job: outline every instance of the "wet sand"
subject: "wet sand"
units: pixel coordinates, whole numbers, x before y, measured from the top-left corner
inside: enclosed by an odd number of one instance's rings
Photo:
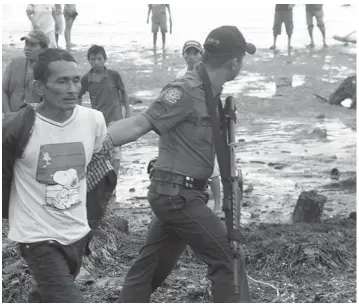
[[[356,56],[344,46],[339,44],[326,49],[318,47],[314,50],[302,49],[293,50],[289,56],[285,50],[275,53],[268,50],[258,50],[256,55],[246,57],[244,67],[238,79],[226,85],[223,96],[232,95],[237,99],[237,165],[243,172],[246,192],[244,196],[241,222],[245,225],[253,223],[259,226],[264,223],[290,224],[292,211],[301,192],[315,189],[328,197],[323,214],[323,219],[336,217],[347,218],[349,213],[356,210],[356,183],[349,185],[341,184],[330,179],[331,168],[337,168],[340,172],[340,181],[347,179],[356,180],[356,111],[342,107],[329,105],[316,98],[315,93],[327,98],[345,77],[356,71]],[[176,72],[185,67],[180,50],[159,51],[155,56],[152,50],[138,47],[135,51],[108,47],[108,66],[120,72],[130,95],[142,100],[142,103],[132,105],[133,115],[144,111],[166,84],[175,78]],[[151,132],[135,142],[122,147],[123,156],[117,190],[117,199],[110,207],[118,214],[129,220],[130,232],[141,241],[150,221],[151,213],[146,197],[149,181],[146,171],[148,161],[156,156],[158,136]],[[73,53],[79,63],[82,75],[90,69],[86,59],[86,50],[80,46]],[[3,46],[3,65],[11,57],[21,54],[20,50]],[[165,290],[170,298],[169,290],[162,289],[153,297],[154,301],[162,301],[161,292]],[[315,128],[327,129],[327,136],[323,138],[320,133],[313,132]],[[203,278],[204,267],[197,263],[195,268],[200,270]],[[190,278],[187,270],[181,277]],[[283,165],[275,169],[276,162]],[[88,103],[88,96],[82,100]],[[257,301],[265,301],[258,297]],[[271,281],[269,274],[267,280]]]

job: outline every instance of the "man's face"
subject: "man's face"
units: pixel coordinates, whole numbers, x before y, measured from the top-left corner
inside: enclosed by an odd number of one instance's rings
[[[43,49],[39,43],[34,43],[27,40],[25,40],[24,53],[26,58],[32,61],[35,61],[37,58],[39,54]]]
[[[80,74],[77,63],[68,61],[55,61],[50,63],[48,67],[50,72],[46,84],[40,83],[39,88],[42,93],[45,102],[51,107],[60,111],[68,111],[74,109],[77,103],[78,99],[78,94],[81,88],[80,78]]]
[[[197,63],[201,60],[202,55],[200,51],[195,48],[191,47],[184,52],[183,56],[188,66],[188,70],[192,70]]]
[[[103,54],[101,53],[97,53],[99,54],[91,54],[89,57],[89,62],[91,66],[92,66],[95,71],[100,71],[104,68],[106,60],[105,59]]]
[[[243,60],[244,56],[240,58],[236,58],[232,60],[230,65],[231,67],[229,75],[228,81],[232,81],[233,80],[238,76],[241,69],[243,65]]]

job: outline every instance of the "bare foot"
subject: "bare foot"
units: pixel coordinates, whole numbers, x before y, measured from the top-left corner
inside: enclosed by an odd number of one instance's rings
[[[328,48],[328,46],[324,41],[323,46],[323,48]]]
[[[315,45],[312,41],[311,43],[307,45],[307,47],[312,48],[316,47],[315,46]]]
[[[288,45],[288,50],[292,50],[294,48],[290,45]]]
[[[268,49],[272,50],[276,50],[276,46],[274,45],[273,45]]]

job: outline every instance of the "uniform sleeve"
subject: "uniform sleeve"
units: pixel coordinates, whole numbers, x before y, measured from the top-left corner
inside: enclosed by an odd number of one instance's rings
[[[171,86],[162,91],[160,96],[148,109],[143,115],[148,119],[153,126],[156,133],[163,134],[180,123],[185,120],[192,111],[193,107],[193,102],[191,96],[187,93],[180,87],[175,87]]]
[[[106,124],[104,117],[102,113],[98,111],[94,111],[95,115],[95,136],[94,149],[94,153],[98,153],[102,148],[104,140],[105,141],[107,133],[107,129]]]

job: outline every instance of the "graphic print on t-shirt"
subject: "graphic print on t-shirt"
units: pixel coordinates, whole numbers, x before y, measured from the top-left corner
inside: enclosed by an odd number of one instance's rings
[[[73,205],[80,203],[79,192],[80,184],[80,180],[84,179],[85,175],[85,165],[86,163],[85,152],[83,144],[79,142],[72,143],[66,143],[41,145],[39,154],[36,178],[38,182],[46,185],[45,205],[49,205],[52,207],[62,210],[68,209]]]

